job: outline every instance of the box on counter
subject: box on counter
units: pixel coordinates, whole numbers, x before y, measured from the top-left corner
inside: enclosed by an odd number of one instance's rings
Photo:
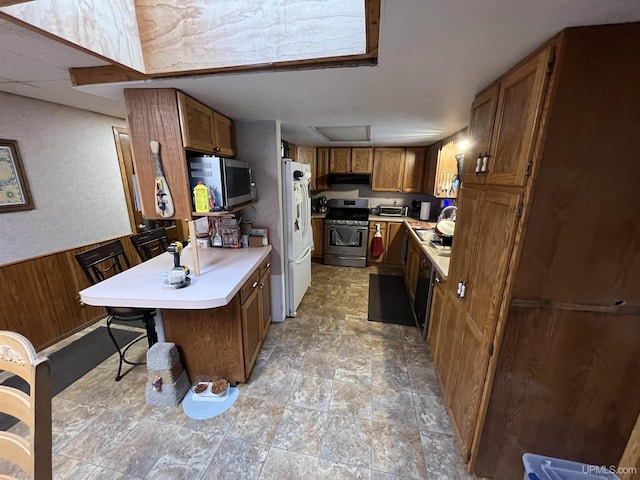
[[[259,247],[263,246],[262,242],[263,240],[263,236],[249,236],[249,247]]]

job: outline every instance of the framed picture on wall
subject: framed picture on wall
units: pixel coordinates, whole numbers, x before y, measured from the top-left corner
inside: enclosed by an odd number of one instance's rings
[[[0,139],[0,213],[11,212],[23,210],[35,209],[20,157],[17,141]]]

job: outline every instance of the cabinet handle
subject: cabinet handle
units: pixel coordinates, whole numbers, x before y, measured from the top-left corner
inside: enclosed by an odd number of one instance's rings
[[[252,284],[252,288],[256,288],[258,286],[258,282],[256,281]]]
[[[487,163],[490,156],[489,154],[485,154],[482,159],[482,166],[481,171],[484,173],[488,172],[487,171]]]
[[[270,268],[271,264],[270,262],[266,264],[265,267],[266,268]]]
[[[435,281],[436,284],[441,282],[441,279],[436,276],[434,281]]]
[[[480,154],[477,159],[477,161],[475,171],[476,173],[480,173],[481,171],[482,157]]]
[[[260,289],[263,289],[265,285],[265,284],[261,282],[259,286]]]
[[[215,153],[219,153],[221,150],[221,148],[219,147],[214,147],[214,151]]]
[[[463,282],[462,281],[461,287],[460,298],[465,298],[466,284]]]

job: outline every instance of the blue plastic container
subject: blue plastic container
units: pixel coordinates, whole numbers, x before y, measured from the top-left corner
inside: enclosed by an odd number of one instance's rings
[[[524,480],[620,480],[616,474],[609,470],[608,466],[598,466],[571,461],[527,453],[523,455],[523,461],[525,469]]]

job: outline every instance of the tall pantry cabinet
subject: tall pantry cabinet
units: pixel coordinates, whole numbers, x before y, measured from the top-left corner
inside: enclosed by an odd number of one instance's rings
[[[465,156],[457,224],[445,303],[438,333],[435,363],[460,450],[471,471],[492,479],[522,478],[522,453],[530,452],[600,465],[617,465],[640,412],[640,232],[640,196],[634,191],[640,168],[636,138],[640,128],[640,23],[607,26],[567,28],[477,96],[471,109],[470,135],[474,145]]]

